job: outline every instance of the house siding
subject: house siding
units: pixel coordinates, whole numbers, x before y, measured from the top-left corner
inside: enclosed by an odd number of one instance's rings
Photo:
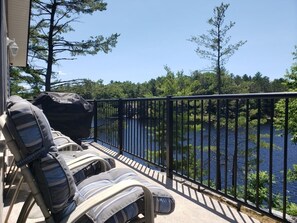
[[[6,103],[7,93],[8,91],[7,86],[8,70],[9,62],[8,64],[7,51],[6,41],[7,31],[6,12],[5,7],[6,9],[5,0],[1,0],[0,9],[1,11],[0,16],[1,14],[0,32],[1,36],[0,53],[1,51],[0,58],[0,67],[1,71],[0,78],[1,76],[0,91],[0,115],[4,112]]]
[[[7,53],[6,38],[7,31],[6,12],[6,4],[5,0],[0,0],[0,15],[1,19],[0,28],[0,34],[1,38],[0,45],[0,67],[1,71],[0,76],[0,115],[4,113],[5,108],[7,95],[7,91],[8,65]],[[0,223],[4,222],[3,221],[3,196],[4,176],[4,157],[3,153],[5,146],[5,142],[3,138],[1,131],[0,134],[0,217]]]

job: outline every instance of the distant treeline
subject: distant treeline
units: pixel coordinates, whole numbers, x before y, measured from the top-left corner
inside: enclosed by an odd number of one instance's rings
[[[80,79],[68,81],[56,81],[52,87],[52,91],[67,92],[72,92],[77,93],[87,99],[129,98],[160,97],[169,95],[174,96],[208,95],[218,94],[217,79],[215,72],[201,72],[195,71],[190,75],[185,75],[183,71],[173,72],[167,67],[165,67],[166,75],[158,77],[142,83],[134,83],[130,81],[118,82],[120,81],[112,81],[105,85],[102,80],[94,81],[87,79]],[[268,76],[264,76],[259,72],[252,76],[246,74],[242,76],[225,73],[222,77],[222,93],[225,94],[275,92],[281,92],[288,91],[288,87],[285,78],[270,80]],[[12,74],[11,83],[11,94],[17,94],[27,98],[31,98],[41,92],[40,87],[35,87],[34,82],[28,83],[31,87],[27,88],[20,84],[19,78],[15,81]]]
[[[217,77],[215,73],[209,72],[194,72],[189,76],[181,72],[174,73],[169,68],[165,68],[168,73],[164,76],[158,77],[143,83],[133,83],[130,81],[121,82],[117,81],[112,81],[108,84],[103,84],[103,80],[93,81],[85,79],[78,81],[67,82],[53,88],[53,91],[75,92],[88,99],[130,98],[159,97],[170,95],[175,96],[206,95],[217,94]],[[271,80],[267,77],[258,72],[254,76],[244,75],[242,76],[230,74],[226,74],[222,76],[222,93],[226,94],[247,93],[282,92],[289,90],[283,78]]]

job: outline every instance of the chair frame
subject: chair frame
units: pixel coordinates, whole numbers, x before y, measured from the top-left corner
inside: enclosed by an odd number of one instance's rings
[[[110,165],[107,161],[100,157],[96,155],[91,153],[87,153],[72,160],[67,162],[67,166],[68,166],[70,170],[74,169],[83,165],[87,163],[90,163],[94,161],[100,161],[102,165],[104,173],[106,171],[112,168],[111,167]],[[13,158],[13,162],[9,169],[7,176],[6,182],[10,182],[9,186],[5,194],[5,197],[9,197],[8,196],[12,188],[12,186],[16,179],[19,169],[15,164],[15,160]],[[5,218],[4,223],[7,223],[8,221],[14,205],[19,194],[21,186],[24,181],[25,180],[22,176],[16,186],[15,191],[11,199],[10,206],[8,210]],[[66,151],[84,151],[83,149],[69,138],[61,134],[57,137],[65,138],[69,141],[66,144],[58,146],[58,151],[63,152],[66,147]]]
[[[144,192],[144,208],[145,206],[144,222],[149,223],[153,223],[155,218],[154,211],[153,196],[149,189],[139,182],[135,180],[125,180],[99,193],[87,200],[78,205],[74,211],[67,217],[69,218],[63,220],[63,223],[70,223],[77,221],[80,217],[86,213],[92,208],[97,205],[103,202],[117,194],[129,188],[134,187],[141,187]],[[23,206],[21,213],[19,216],[18,223],[22,223],[25,222],[32,207],[34,202],[35,201],[40,208],[43,215],[47,223],[53,223],[54,221],[53,217],[46,206],[38,186],[34,180],[33,176],[27,165],[23,165],[25,166],[20,167],[21,173],[24,179],[27,183],[31,191],[31,193]],[[18,147],[6,123],[7,115],[3,114],[0,118],[0,126],[8,147],[11,151],[14,156],[16,162],[21,160],[22,158],[19,152]]]

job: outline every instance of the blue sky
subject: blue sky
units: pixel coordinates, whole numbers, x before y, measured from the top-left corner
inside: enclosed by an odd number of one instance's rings
[[[90,36],[101,35],[107,36],[113,33],[121,34],[116,47],[108,54],[100,53],[94,56],[82,56],[73,61],[62,61],[59,66],[55,68],[60,74],[59,78],[66,80],[78,78],[87,78],[95,81],[101,79],[107,84],[112,80],[117,81],[129,81],[142,83],[156,77],[166,75],[164,65],[170,67],[173,72],[183,71],[185,75],[190,75],[192,71],[209,69],[211,62],[200,58],[195,52],[196,45],[188,40],[192,36],[206,34],[210,27],[206,22],[213,14],[214,7],[220,5],[222,1],[212,0],[188,0],[184,1],[170,0],[107,0],[108,5],[106,11],[80,17],[80,22],[73,25],[76,31],[68,36],[72,40],[86,39]],[[231,4],[226,13],[226,22],[232,21],[236,23],[229,33],[231,37],[230,43],[235,43],[241,40],[247,40],[246,44],[239,49],[230,59],[226,65],[228,71],[236,75],[253,75],[260,72],[272,80],[283,76],[293,63],[292,53],[297,42],[297,0],[231,0],[222,2]]]

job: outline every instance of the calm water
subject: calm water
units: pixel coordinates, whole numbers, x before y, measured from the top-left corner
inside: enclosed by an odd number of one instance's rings
[[[130,152],[135,153],[143,157],[147,148],[153,148],[152,150],[158,150],[158,142],[149,139],[148,142],[144,142],[144,137],[149,135],[148,131],[142,123],[131,118],[124,127],[127,129],[124,132],[124,148],[131,148]],[[283,190],[283,185],[284,153],[283,146],[284,148],[284,139],[281,135],[282,132],[274,131],[273,140],[273,153],[272,160],[274,180],[273,189],[273,193],[278,193],[282,194]],[[290,141],[290,137],[289,135],[288,152],[288,169],[292,169],[293,164],[297,164],[297,146]],[[270,149],[263,147],[260,150],[260,170],[269,171],[269,159]],[[232,157],[235,145],[234,131],[229,131],[228,136],[228,166],[232,168]],[[297,203],[297,181],[293,182],[288,182],[287,189],[287,195],[290,201]],[[261,142],[269,142],[269,126],[262,125],[261,128],[261,134],[267,134],[267,137],[261,137]],[[245,134],[239,134],[238,139],[238,151],[244,151],[245,147],[244,143],[245,139]],[[214,129],[210,131],[211,145],[216,146],[216,130]],[[225,129],[222,129],[221,134],[221,151],[225,151]],[[244,168],[244,156],[238,156],[237,163],[239,169]],[[203,136],[204,146],[207,146],[208,140],[208,129],[206,128],[203,132]],[[194,144],[194,134],[193,132],[189,134],[189,140],[184,141],[183,144],[186,145],[187,143]],[[201,139],[201,135],[199,131],[196,135],[196,141],[200,146]],[[213,167],[212,165],[210,173],[210,178],[215,179],[214,165]],[[228,170],[228,176],[227,183],[229,187],[231,183],[231,170]],[[238,173],[238,182],[240,185],[243,181],[243,174]],[[207,164],[207,150],[204,153],[204,158]],[[255,147],[255,143],[249,143],[249,148]],[[105,134],[101,132],[100,137],[105,138]],[[200,159],[200,150],[197,154],[197,159]],[[222,182],[224,182],[224,174],[222,170]],[[178,155],[175,157],[182,157]]]

